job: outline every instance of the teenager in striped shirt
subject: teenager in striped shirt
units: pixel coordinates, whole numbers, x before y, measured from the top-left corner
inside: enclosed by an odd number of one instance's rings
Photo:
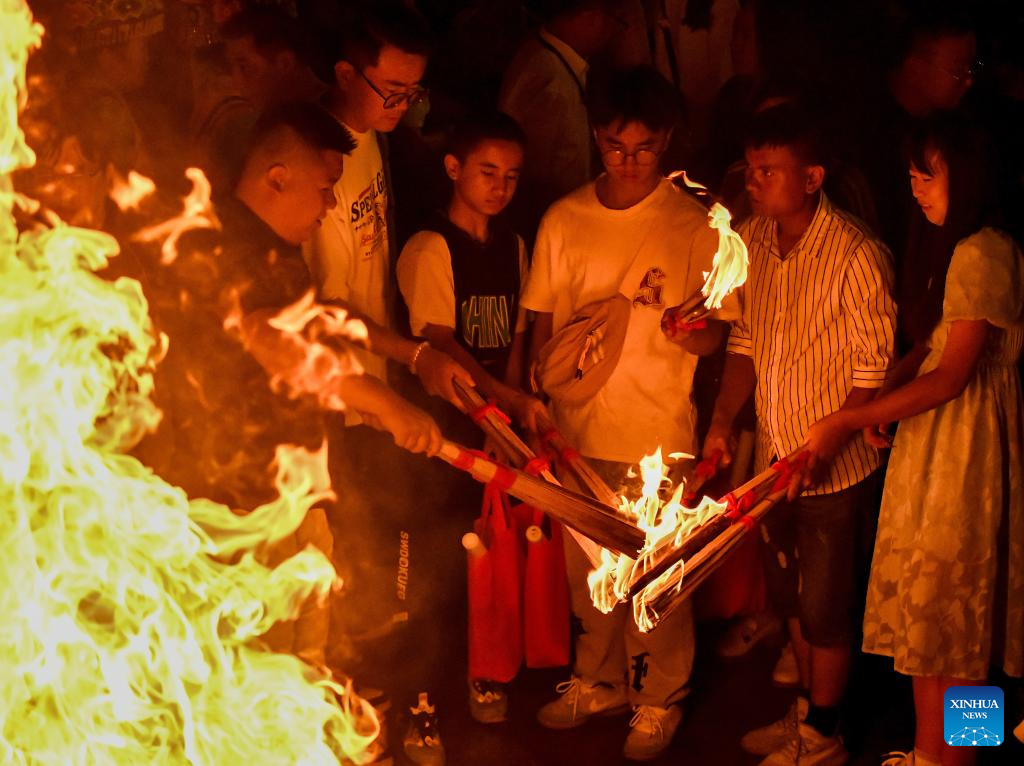
[[[891,297],[893,276],[889,253],[858,219],[834,207],[821,190],[826,165],[821,141],[810,116],[797,105],[785,104],[758,113],[752,120],[745,143],[747,168],[746,185],[754,215],[740,230],[750,252],[750,274],[743,291],[743,317],[733,325],[721,388],[704,452],[722,449],[728,460],[732,450],[734,418],[751,393],[756,393],[758,471],[801,448],[808,426],[838,409],[870,401],[883,383],[894,353],[895,305]],[[853,648],[863,611],[859,585],[867,565],[877,508],[879,455],[858,433],[831,452],[818,451],[811,454],[808,471],[795,477],[793,489],[809,487],[808,493],[774,510],[763,526],[767,583],[774,606],[787,618],[804,692],[785,719],[747,734],[740,743],[747,751],[766,756],[762,764],[844,764],[849,758],[839,734],[839,707],[845,691]]]

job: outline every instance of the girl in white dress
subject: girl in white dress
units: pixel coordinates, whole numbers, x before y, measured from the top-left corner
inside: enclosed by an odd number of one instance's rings
[[[944,692],[950,686],[984,685],[993,663],[1014,677],[1024,674],[1024,408],[1017,362],[1024,344],[1024,260],[1018,247],[1006,234],[985,224],[991,220],[989,166],[980,135],[957,117],[943,116],[926,123],[909,141],[910,185],[920,209],[912,226],[900,298],[900,327],[914,344],[872,403],[840,411],[812,426],[806,440],[819,450],[832,448],[863,427],[876,447],[885,448],[885,424],[900,420],[888,469],[873,559],[864,625],[864,651],[893,657],[896,670],[912,677],[916,717],[915,750],[903,758],[917,766],[975,763],[975,747],[949,747],[943,737]]]

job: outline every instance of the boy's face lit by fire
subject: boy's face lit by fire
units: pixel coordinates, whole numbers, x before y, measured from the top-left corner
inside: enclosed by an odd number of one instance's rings
[[[510,203],[517,186],[523,163],[523,148],[514,142],[488,139],[475,146],[462,161],[450,154],[445,157],[446,171],[454,183],[454,195],[456,203],[464,205],[475,213],[489,217],[497,215]]]
[[[820,188],[824,172],[821,166],[805,164],[789,146],[765,146],[755,148],[749,147],[744,151],[747,163],[746,178],[746,187],[753,212],[758,216],[783,217],[793,215],[804,208],[810,196],[814,195]]]
[[[659,164],[660,155],[667,149],[671,134],[669,129],[653,130],[642,123],[636,121],[625,123],[618,121],[606,126],[596,127],[594,137],[610,182],[626,186],[649,187],[661,176]]]
[[[927,220],[934,225],[941,226],[945,223],[949,201],[949,178],[948,167],[941,154],[933,151],[928,158],[928,169],[920,169],[911,164],[909,171],[911,191]]]

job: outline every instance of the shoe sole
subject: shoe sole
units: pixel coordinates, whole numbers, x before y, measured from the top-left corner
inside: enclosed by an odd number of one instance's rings
[[[559,731],[577,728],[593,718],[602,717],[609,717],[621,714],[630,711],[630,706],[628,702],[618,707],[597,711],[586,716],[564,724],[558,723],[548,723],[543,721],[538,718],[538,723],[546,729]]]

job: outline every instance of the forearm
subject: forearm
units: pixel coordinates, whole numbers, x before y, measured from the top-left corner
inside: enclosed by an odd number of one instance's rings
[[[380,381],[374,377],[360,374],[343,376],[335,379],[332,383],[333,392],[344,402],[347,408],[365,414],[380,416],[386,412],[387,408],[391,405],[396,394]]]
[[[330,300],[325,302],[342,307],[348,312],[350,317],[360,320],[366,326],[367,332],[366,348],[373,353],[407,366],[411,364],[414,355],[418,344],[379,324],[362,313],[351,307],[347,302],[339,300]]]
[[[681,342],[682,347],[688,352],[697,356],[707,356],[716,352],[721,346],[727,334],[728,323],[717,320],[709,319],[705,328],[690,331],[686,333]]]
[[[930,350],[925,344],[916,344],[909,353],[901,358],[890,372],[883,387],[884,391],[892,390],[908,383],[914,379],[920,367]]]
[[[730,353],[727,355],[722,377],[721,388],[715,404],[713,424],[724,428],[731,429],[736,417],[753,392],[756,386],[756,375],[751,357]]]
[[[549,313],[537,313],[533,326],[529,347],[527,368],[529,368],[539,360],[540,351],[553,335],[553,314]]]
[[[856,429],[867,427],[882,423],[891,423],[935,408],[957,397],[962,392],[962,386],[947,371],[936,369],[918,377],[910,382],[868,402],[858,405],[844,406],[844,417],[849,427]]]

